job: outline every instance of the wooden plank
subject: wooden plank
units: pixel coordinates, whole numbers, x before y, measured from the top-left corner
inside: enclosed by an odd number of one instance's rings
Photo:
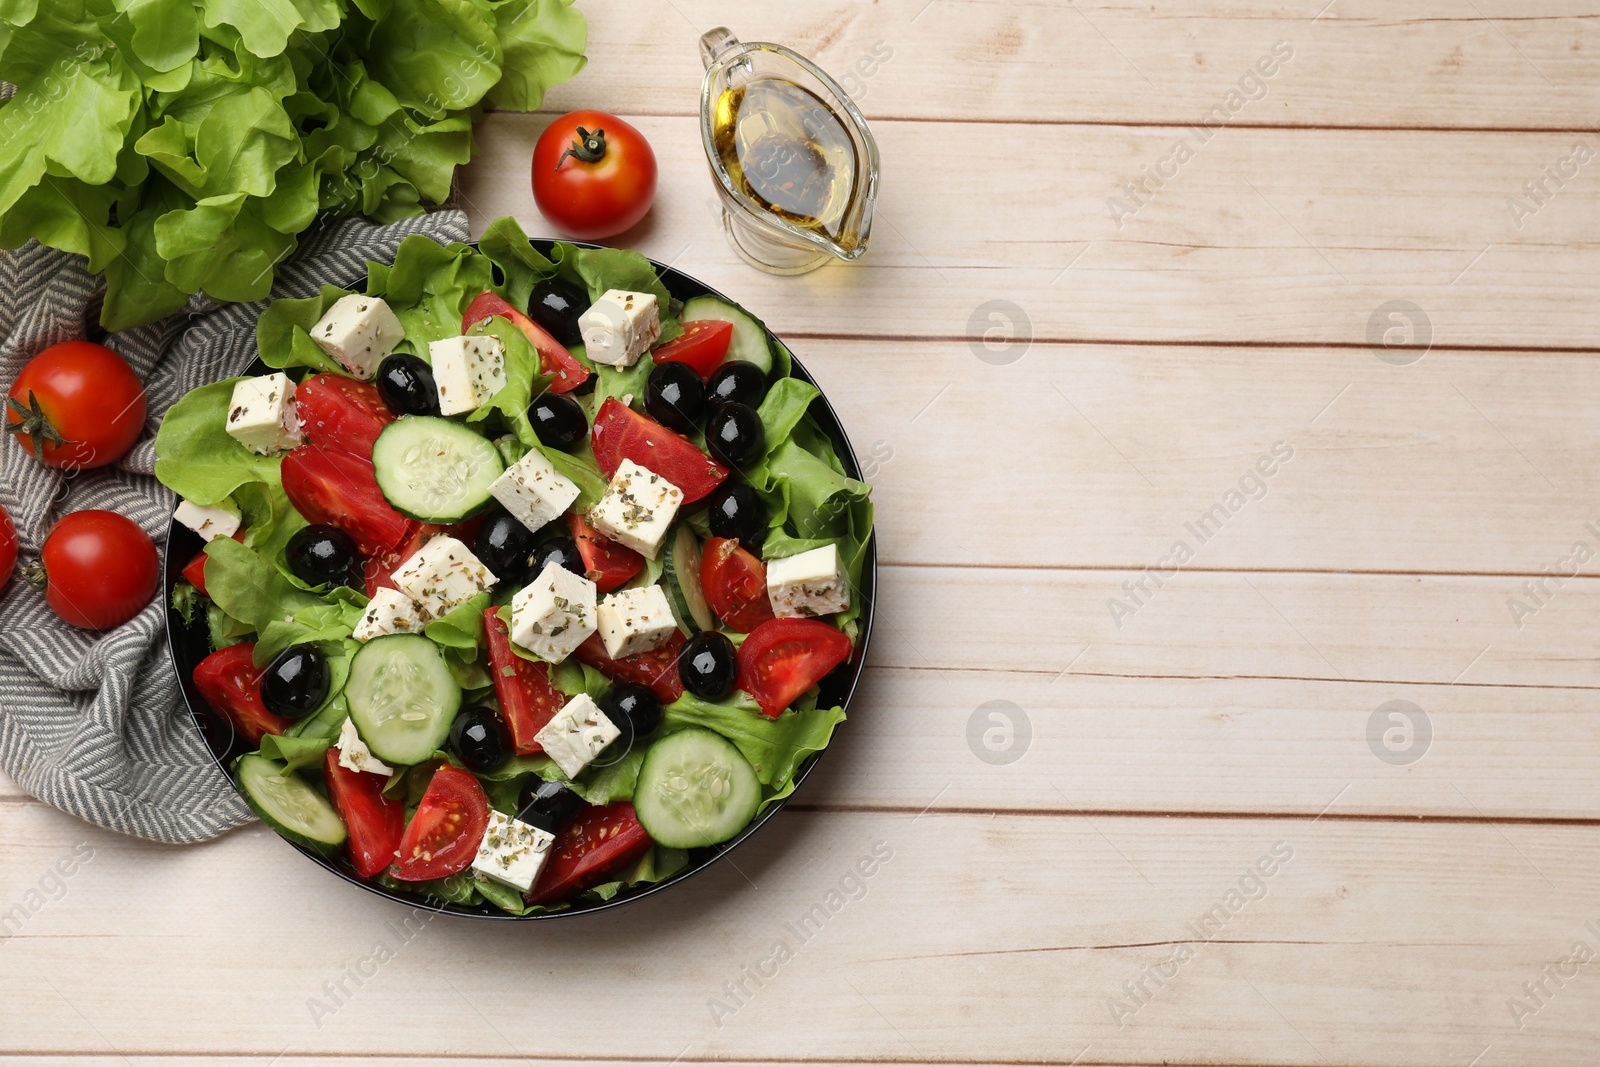
[[[800,5],[761,0],[740,5],[736,16],[708,0],[628,0],[589,9],[591,71],[549,95],[551,108],[587,107],[672,114],[694,113],[701,83],[697,35],[724,20],[744,39],[779,41],[809,56],[841,80],[870,118],[1188,124],[1219,103],[1278,41],[1287,41],[1294,57],[1262,83],[1244,85],[1258,99],[1239,108],[1234,121],[1286,125],[1570,127],[1595,124],[1595,101],[1588,88],[1600,74],[1594,10],[1578,0],[1540,5],[1537,15],[1511,0],[1460,7],[1419,2],[1250,0],[1222,5],[1195,1],[1163,4],[1157,12],[1099,0],[1065,4],[1006,4],[976,0],[893,0],[867,5],[840,2]]]
[[[1506,1003],[1581,939],[1593,946],[1600,873],[1570,859],[1597,846],[1595,828],[1269,821],[784,814],[728,863],[669,894],[593,920],[516,928],[442,920],[397,933],[404,912],[334,882],[258,830],[197,850],[156,850],[80,829],[48,810],[0,811],[10,859],[0,877],[0,901],[22,900],[81,834],[95,853],[2,947],[3,1047],[26,1053],[485,1055],[504,1058],[952,1061],[1350,1063],[1466,1063],[1490,1046],[1483,1063],[1588,1064],[1598,987],[1569,979],[1519,1032]],[[1187,943],[1192,953],[1158,990],[1146,976]],[[616,1025],[618,978],[655,993],[628,999],[628,1025]],[[744,981],[746,965],[771,976],[735,998],[723,984]],[[173,1026],[176,1005],[204,1005],[203,1022]],[[1144,980],[1151,995],[1138,1005],[1123,985]],[[763,965],[787,936],[792,959]],[[803,940],[789,929],[820,904]]]
[[[715,228],[715,201],[693,118],[640,118],[661,162],[661,187],[653,214],[618,242],[677,266],[754,308],[783,334],[980,338],[989,327],[988,301],[1004,300],[1021,309],[1034,339],[1368,344],[1369,329],[1420,338],[1377,312],[1392,300],[1412,301],[1435,345],[1591,348],[1600,328],[1600,137],[1589,138],[1594,157],[1535,214],[1514,218],[1506,202],[1572,152],[1572,135],[1233,129],[1216,134],[1158,190],[1137,201],[1118,189],[1173,153],[1177,129],[880,122],[885,176],[873,248],[857,265],[828,267],[797,280],[764,275],[739,262]],[[484,119],[480,157],[462,171],[457,188],[476,230],[500,215],[516,214],[533,234],[548,232],[533,206],[527,168],[534,141],[551,116],[499,114]]]

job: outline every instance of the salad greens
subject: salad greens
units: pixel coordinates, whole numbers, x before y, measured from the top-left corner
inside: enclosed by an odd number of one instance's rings
[[[570,0],[371,0],[29,0],[0,6],[0,78],[17,86],[15,96],[0,105],[0,246],[15,248],[29,239],[88,257],[88,267],[108,279],[101,323],[110,331],[147,323],[179,309],[199,290],[223,302],[260,299],[269,293],[275,269],[317,217],[360,213],[383,223],[406,217],[447,199],[455,167],[471,159],[473,123],[487,104],[502,110],[535,110],[550,87],[575,77],[585,63],[586,26]]]
[[[310,587],[289,569],[284,549],[291,534],[307,525],[284,492],[280,456],[257,456],[223,430],[234,380],[195,388],[172,408],[158,434],[156,472],[164,483],[196,504],[237,503],[245,517],[242,539],[216,538],[205,547],[205,595],[183,582],[174,593],[174,607],[190,619],[204,615],[214,649],[252,639],[257,668],[291,645],[314,642],[327,657],[334,679],[323,705],[279,735],[266,735],[258,753],[323,790],[318,769],[350,713],[343,690],[360,643],[350,637],[369,600],[353,588]],[[492,224],[477,248],[411,236],[401,244],[392,264],[369,263],[365,295],[385,298],[407,333],[395,350],[429,360],[428,341],[460,334],[465,308],[489,289],[524,308],[535,284],[555,276],[581,285],[593,299],[613,287],[656,294],[661,304],[664,339],[683,333],[670,296],[647,259],[633,252],[556,245],[548,258],[533,248],[513,219]],[[615,758],[605,754],[571,780],[547,755],[513,756],[493,771],[476,774],[493,808],[513,816],[529,779],[564,782],[588,804],[605,805],[633,798],[648,747],[682,730],[708,730],[731,743],[751,766],[761,787],[758,813],[789,796],[804,760],[825,747],[845,713],[840,706],[819,706],[815,687],[773,719],[744,691],[712,702],[687,693],[664,705],[659,726]],[[768,559],[834,543],[852,584],[858,588],[874,520],[869,486],[848,476],[833,445],[809,412],[819,390],[789,375],[790,354],[775,348],[771,385],[759,409],[768,443],[764,457],[742,473],[769,507]],[[579,511],[600,498],[607,482],[587,442],[569,454],[543,445],[528,420],[529,401],[548,387],[537,350],[510,320],[496,318],[467,326],[504,341],[508,385],[464,421],[495,442],[508,464],[537,448],[580,488]],[[510,623],[512,587],[507,582],[426,623],[423,635],[439,649],[467,704],[495,702],[494,678],[489,671],[485,610]],[[309,330],[345,290],[327,287],[313,299],[274,301],[259,318],[257,340],[261,361],[294,375],[341,371],[310,338]],[[466,905],[488,902],[519,915],[545,908],[526,904],[518,892],[464,873],[429,882],[404,882],[380,873],[381,884]],[[579,347],[571,353],[598,376],[593,393],[574,396],[591,420],[607,397],[628,398],[640,408],[652,360],[622,371],[589,363]],[[609,899],[625,887],[659,881],[684,869],[688,854],[656,844],[617,880],[588,889],[582,900]],[[600,669],[572,658],[549,667],[550,683],[568,697],[600,698],[614,685]],[[398,768],[383,792],[405,800],[409,820],[439,765],[460,762],[453,753],[440,751],[419,765]],[[833,621],[853,639],[858,635],[861,604],[858,598]],[[650,560],[628,586],[649,586],[664,576],[660,558]],[[705,536],[704,514],[685,520]],[[543,663],[513,643],[513,654]],[[736,646],[746,635],[728,633]]]

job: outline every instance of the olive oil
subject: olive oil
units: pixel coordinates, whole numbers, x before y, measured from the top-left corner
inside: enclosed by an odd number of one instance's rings
[[[856,147],[845,121],[828,104],[807,89],[784,78],[764,74],[723,90],[716,103],[711,135],[722,166],[737,187],[752,202],[791,224],[817,232],[849,249],[862,239],[855,229],[862,213],[850,210],[860,170]]]

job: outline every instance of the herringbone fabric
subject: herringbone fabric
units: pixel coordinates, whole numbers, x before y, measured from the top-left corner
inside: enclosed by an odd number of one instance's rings
[[[0,767],[28,792],[55,807],[113,830],[167,843],[205,841],[253,817],[217,769],[182,705],[165,643],[163,597],[125,625],[104,633],[81,632],[57,619],[30,585],[14,578],[0,595]],[[113,468],[67,477],[43,467],[15,439],[0,445],[0,501],[16,523],[23,561],[32,560],[54,520],[69,512],[91,508],[114,510],[135,520],[160,544],[165,542],[175,498],[154,479],[154,434],[166,410],[190,388],[241,372],[255,356],[254,327],[264,302],[220,306],[198,296],[186,311],[151,325],[121,332],[106,340],[145,381],[150,406],[146,432],[131,452]],[[86,272],[84,258],[31,243],[13,252],[0,252],[0,382],[6,390],[29,358],[52,343],[82,337],[97,317],[102,287]],[[323,283],[348,286],[364,281],[366,260],[389,261],[403,237],[419,232],[444,242],[468,238],[464,213],[444,210],[383,227],[347,218],[307,235],[296,255],[280,267],[272,297],[313,296]]]

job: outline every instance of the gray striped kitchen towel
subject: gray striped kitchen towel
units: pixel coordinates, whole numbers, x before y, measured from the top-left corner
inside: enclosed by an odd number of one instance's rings
[[[28,583],[14,578],[0,595],[0,767],[30,794],[66,812],[119,832],[168,843],[204,842],[253,818],[214,763],[183,707],[165,643],[163,597],[121,627],[102,633],[83,632],[58,620]],[[69,477],[41,466],[14,437],[0,445],[0,501],[16,523],[23,563],[36,557],[42,538],[59,515],[88,508],[111,509],[136,520],[159,544],[165,541],[175,497],[154,479],[154,433],[167,409],[191,388],[241,372],[255,356],[254,324],[265,302],[221,306],[198,296],[186,311],[150,325],[124,331],[105,339],[145,380],[150,405],[146,431],[130,453],[114,467]],[[31,243],[13,252],[0,252],[0,390],[6,391],[28,358],[52,343],[84,336],[98,316],[100,291],[83,258]],[[452,209],[380,227],[356,217],[334,222],[305,237],[299,251],[279,269],[272,296],[313,296],[323,283],[345,286],[363,283],[367,259],[389,261],[402,238],[416,232],[444,241],[468,239],[466,216]]]

